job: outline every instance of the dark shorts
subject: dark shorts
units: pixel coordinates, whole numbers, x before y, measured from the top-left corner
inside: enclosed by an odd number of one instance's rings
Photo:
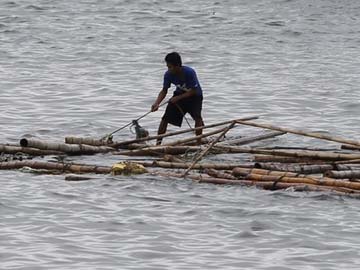
[[[181,100],[178,102],[174,104],[172,103],[168,103],[166,110],[162,118],[164,120],[171,124],[176,126],[181,127],[183,119],[186,113],[189,113],[194,120],[197,119],[201,118],[201,114],[203,97],[201,96],[196,96],[189,97]]]

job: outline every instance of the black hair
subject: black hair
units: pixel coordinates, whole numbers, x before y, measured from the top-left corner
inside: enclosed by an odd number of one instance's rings
[[[167,54],[165,58],[165,61],[170,64],[177,66],[182,66],[182,62],[180,54],[176,52],[172,52],[168,54]]]

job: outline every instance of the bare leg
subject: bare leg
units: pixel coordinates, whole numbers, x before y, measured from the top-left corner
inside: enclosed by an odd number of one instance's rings
[[[166,132],[168,124],[168,122],[162,119],[159,126],[158,131],[158,135],[163,134]],[[162,138],[158,138],[160,139],[157,139],[156,145],[160,145],[162,141]]]
[[[195,121],[195,128],[198,127],[204,126],[204,123],[202,117],[198,118],[196,118]],[[202,129],[197,129],[199,130],[196,130],[195,134],[197,135],[201,135],[202,133]],[[200,146],[201,142],[201,139],[199,139],[198,138],[197,142]]]

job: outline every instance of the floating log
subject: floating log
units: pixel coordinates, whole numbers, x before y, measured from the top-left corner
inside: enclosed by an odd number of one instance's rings
[[[59,155],[64,153],[60,151],[48,150],[40,150],[35,148],[25,147],[16,146],[4,145],[0,145],[0,153],[11,154],[13,154],[22,153],[34,156],[54,155]]]
[[[325,171],[324,176],[337,179],[353,179],[360,178],[360,170],[356,170],[342,171],[338,171],[330,170],[326,172]]]
[[[183,174],[185,176],[193,167],[204,155],[205,157],[205,155],[218,141],[224,137],[227,132],[235,126],[235,122],[232,122],[215,140],[203,151],[197,156],[192,164],[187,168]]]
[[[240,124],[257,127],[286,132],[295,134],[300,135],[316,138],[330,141],[348,144],[351,145],[360,146],[360,141],[352,140],[347,139],[334,136],[331,136],[319,133],[313,132],[306,132],[299,130],[291,129],[287,128],[283,128],[267,124],[262,124],[251,122],[239,120],[235,121]]]
[[[28,139],[24,138],[20,140],[20,145],[23,147],[30,147],[39,149],[44,150],[60,151],[69,154],[86,154],[105,153],[110,151],[114,151],[115,150],[111,147],[101,146],[93,146],[81,144],[77,145],[73,144],[58,143],[48,142],[38,141],[40,140]]]
[[[281,164],[261,163],[255,163],[253,167],[258,168],[269,170],[280,171],[284,171],[300,173],[307,174],[313,174],[322,173],[326,171],[334,169],[335,166],[330,164],[305,165],[297,164]]]
[[[195,131],[197,130],[210,128],[219,126],[229,124],[237,120],[229,120],[231,121],[226,121],[217,123],[189,129],[177,131],[175,132],[171,132],[159,135],[146,137],[146,138],[137,139],[126,141],[115,143],[109,146],[115,147],[113,148],[118,148],[125,145],[132,143],[137,143],[146,141],[151,140],[159,139],[171,136],[173,136],[186,133]],[[258,116],[254,116],[250,117],[246,117],[238,119],[238,120],[245,121],[257,119],[260,117]]]
[[[104,166],[88,165],[76,164],[56,162],[29,161],[13,161],[9,162],[0,162],[0,170],[19,169],[25,167],[29,167],[33,169],[58,170],[62,172],[83,173],[90,173],[107,174],[111,172],[111,167]]]
[[[286,134],[286,132],[274,131],[276,132],[269,132],[264,134],[251,137],[247,137],[233,140],[227,140],[219,143],[219,145],[243,145],[251,143],[258,141],[267,139]]]

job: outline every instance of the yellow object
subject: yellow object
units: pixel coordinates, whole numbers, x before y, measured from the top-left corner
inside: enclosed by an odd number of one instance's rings
[[[124,174],[122,175],[139,174],[146,173],[147,171],[144,166],[133,162],[119,162],[121,163],[114,164],[112,167],[111,171],[112,175],[117,175]]]

